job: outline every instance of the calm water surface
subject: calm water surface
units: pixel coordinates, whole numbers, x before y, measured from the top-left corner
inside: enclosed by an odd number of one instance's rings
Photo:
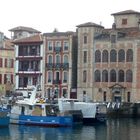
[[[0,128],[0,140],[140,140],[140,119],[109,119],[106,124],[102,124],[93,126],[85,126],[69,128],[53,128],[39,127],[25,126],[11,125],[7,128]]]

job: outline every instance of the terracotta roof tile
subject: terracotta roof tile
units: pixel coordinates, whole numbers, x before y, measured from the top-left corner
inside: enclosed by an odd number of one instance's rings
[[[75,33],[76,32],[69,31],[67,32],[57,32],[45,33],[42,35],[47,36],[51,36],[49,37],[56,36],[61,36],[74,35]]]
[[[133,14],[140,14],[140,12],[139,12],[132,10],[127,10],[123,11],[111,14],[112,15],[120,15]]]
[[[42,42],[43,40],[43,36],[40,34],[36,34],[38,35],[35,35],[28,37],[20,39],[18,39],[12,42],[15,44],[22,43],[29,43],[38,42]]]
[[[98,24],[92,22],[88,22],[83,24],[77,25],[77,27],[100,27],[104,28],[104,27]]]
[[[13,28],[8,31],[14,31],[12,32],[17,31],[26,31],[36,33],[41,33],[41,32],[37,30],[30,27],[29,27],[20,26]]]

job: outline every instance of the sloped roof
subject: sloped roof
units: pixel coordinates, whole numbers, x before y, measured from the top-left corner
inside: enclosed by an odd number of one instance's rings
[[[127,10],[123,11],[111,14],[112,15],[121,15],[134,14],[140,14],[140,12],[139,12],[132,10]]]
[[[14,31],[12,32],[17,31],[25,31],[37,33],[41,33],[41,32],[37,30],[30,27],[19,26],[14,28],[13,28],[8,31]]]
[[[136,38],[140,38],[140,29],[137,27],[134,27],[130,28],[118,28],[114,30],[113,28],[113,31],[116,31],[117,35],[118,33],[118,38],[130,38],[135,39]],[[110,38],[110,34],[112,31],[112,29],[104,29],[101,34],[99,34],[96,36],[95,37],[96,40],[102,40],[109,39]]]
[[[36,34],[38,35],[35,35],[28,37],[20,39],[18,39],[12,42],[15,44],[22,43],[33,43],[34,42],[35,43],[44,41],[43,40],[43,38],[41,34]]]
[[[51,37],[54,36],[61,36],[74,35],[75,33],[76,32],[69,31],[67,32],[57,32],[45,33],[42,35]]]
[[[76,26],[78,27],[99,27],[104,28],[104,27],[98,24],[92,22],[89,22],[85,23],[82,24]]]

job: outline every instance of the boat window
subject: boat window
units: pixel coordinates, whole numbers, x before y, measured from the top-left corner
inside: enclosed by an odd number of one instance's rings
[[[23,105],[21,109],[21,114],[24,114],[25,110],[25,107]]]
[[[34,108],[30,105],[29,108],[31,110]]]

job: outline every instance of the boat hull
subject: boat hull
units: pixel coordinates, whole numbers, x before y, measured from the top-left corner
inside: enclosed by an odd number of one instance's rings
[[[73,117],[69,116],[37,116],[23,115],[19,115],[19,117],[13,118],[14,117],[10,118],[11,123],[13,123],[21,125],[32,125],[41,126],[56,127],[60,127],[64,126],[62,127],[72,126],[74,125],[73,121]]]
[[[10,119],[7,115],[6,117],[0,117],[0,127],[4,127],[9,126]]]

